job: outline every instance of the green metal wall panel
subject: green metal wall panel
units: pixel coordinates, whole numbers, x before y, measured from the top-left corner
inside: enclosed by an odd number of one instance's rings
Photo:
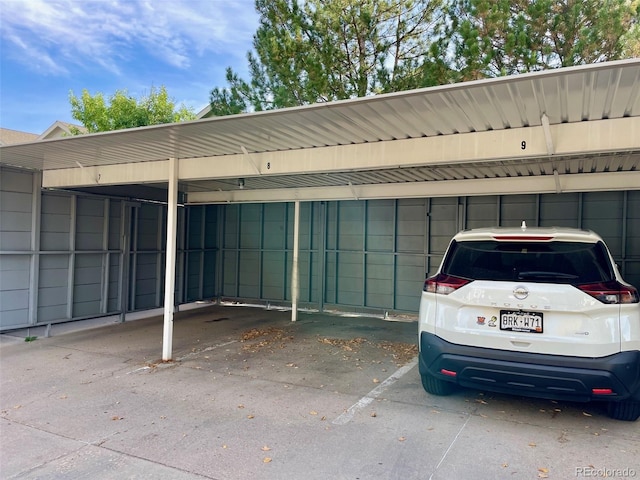
[[[394,300],[394,275],[395,277],[394,264],[395,259],[394,255],[388,254],[368,253],[366,257],[365,269],[366,273],[366,288],[365,307],[385,309],[389,310],[393,308]]]
[[[40,241],[42,250],[51,251],[64,251],[70,249],[71,216],[71,204],[73,196],[44,193],[42,195],[41,220],[41,228]]]
[[[400,311],[417,312],[419,305],[421,290],[426,274],[429,269],[427,265],[427,259],[425,255],[399,254],[396,258],[396,268],[397,272],[394,285],[394,296],[395,304],[391,307],[386,308]],[[434,270],[439,265],[435,264]]]
[[[77,250],[101,250],[103,247],[105,222],[104,217],[105,199],[85,198],[80,197],[77,199],[76,222],[76,236],[75,245]]]
[[[428,246],[428,252],[443,255],[453,235],[460,230],[458,213],[459,215],[458,198],[435,198],[431,200],[430,211],[428,212],[429,218],[429,235],[427,239]]]
[[[624,213],[623,202],[624,197],[623,192],[591,192],[583,194],[582,227],[588,229],[593,230],[602,236],[613,256],[617,258],[621,258],[623,244],[622,239],[623,217]]]
[[[39,299],[38,312],[38,320],[42,322],[52,321],[66,318],[67,314],[69,269],[69,262],[70,256],[65,254],[53,255],[41,255],[40,261],[39,284],[38,301]]]
[[[75,259],[74,268],[73,308],[72,313],[73,317],[81,317],[99,315],[101,305],[103,274],[103,264],[104,256],[101,254],[78,254]]]
[[[221,264],[222,268],[222,278],[223,276],[221,295],[224,297],[229,297],[234,298],[238,297],[238,277],[237,273],[239,253],[237,250],[222,250],[222,260]]]
[[[522,223],[522,221],[526,221],[527,225],[534,226],[538,224],[538,214],[536,200],[536,195],[515,195],[511,196],[505,196],[501,198],[500,219],[500,225],[506,227],[519,227]]]
[[[575,194],[549,195],[540,195],[540,225],[549,227],[552,226],[576,228],[580,226],[580,203],[581,195],[576,193]]]
[[[204,252],[204,263],[203,270],[202,289],[203,287],[201,300],[206,299],[211,299],[217,296],[216,284],[217,250],[208,250]]]
[[[269,300],[284,300],[287,288],[286,281],[287,274],[286,273],[287,264],[285,251],[264,251],[262,257],[261,279],[262,289],[260,297]],[[259,270],[255,269],[256,273]]]
[[[260,290],[261,286],[260,282],[261,278],[259,273],[260,271],[260,252],[255,250],[240,250],[239,254],[238,277],[238,295],[243,298],[250,299],[258,299],[262,298]],[[252,231],[255,225],[252,225],[247,231]]]
[[[364,306],[364,254],[361,252],[339,251],[336,256],[337,265],[336,270],[336,303],[339,304],[353,306]]]
[[[5,255],[0,260],[0,326],[7,328],[20,325],[28,322],[29,306],[29,279],[30,257],[26,255]]]
[[[427,222],[428,217],[427,204],[426,199],[403,199],[397,201],[397,222],[395,239],[397,251],[407,253],[424,253],[426,244]]]
[[[118,252],[109,256],[109,278],[107,298],[107,312],[114,312],[118,311],[120,305],[119,301],[121,293],[120,275],[121,263],[121,256]]]
[[[498,219],[496,209],[499,199],[497,196],[480,196],[478,197],[471,197],[467,198],[466,209],[466,228],[478,228],[498,225]]]

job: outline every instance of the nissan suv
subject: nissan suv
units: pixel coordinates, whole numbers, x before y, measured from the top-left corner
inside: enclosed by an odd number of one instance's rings
[[[635,422],[640,416],[640,307],[638,289],[624,282],[602,238],[590,231],[565,228],[529,228],[523,223],[522,227],[465,230],[453,237],[436,274],[426,279],[421,297],[419,316],[419,368],[423,387],[429,394],[448,395],[458,386],[502,393],[576,402],[606,401],[609,417]]]

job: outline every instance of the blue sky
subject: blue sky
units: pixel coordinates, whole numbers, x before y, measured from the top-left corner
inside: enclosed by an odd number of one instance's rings
[[[217,86],[226,86],[225,70],[229,65],[244,78],[248,79],[246,53],[252,46],[252,37],[259,24],[253,0],[0,0],[0,127],[40,134],[57,120],[75,123],[70,114],[69,92],[79,95],[86,88],[92,95],[100,91],[106,97],[120,89],[125,89],[136,98],[148,94],[151,88],[164,86],[178,105],[183,103],[197,112],[208,104],[210,90]]]

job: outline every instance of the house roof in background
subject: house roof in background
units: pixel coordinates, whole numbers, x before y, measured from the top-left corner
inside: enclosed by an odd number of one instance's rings
[[[86,133],[87,129],[83,126],[61,121],[55,121],[52,125],[47,128],[38,138],[38,140],[44,140],[57,138],[61,138],[73,135],[72,128],[77,128],[81,133]]]
[[[0,128],[0,146],[25,143],[34,141],[38,139],[38,134],[36,134],[9,129],[4,128]]]

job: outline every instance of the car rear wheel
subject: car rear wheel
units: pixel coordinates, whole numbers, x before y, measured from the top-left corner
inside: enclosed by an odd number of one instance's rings
[[[437,378],[427,373],[428,374],[422,374],[421,377],[423,387],[427,393],[435,395],[444,396],[448,395],[452,393],[456,390],[456,385],[450,382],[445,381]]]
[[[640,416],[640,401],[626,400],[627,401],[615,402],[610,402],[608,405],[608,416],[614,419],[626,421],[636,421]]]

